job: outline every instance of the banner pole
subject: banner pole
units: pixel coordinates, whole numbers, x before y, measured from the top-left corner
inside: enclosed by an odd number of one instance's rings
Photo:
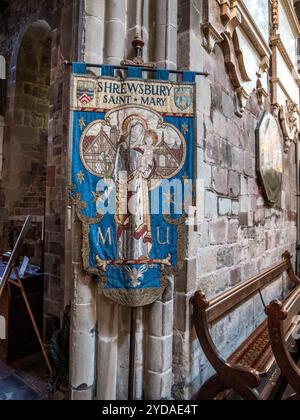
[[[137,309],[136,307],[132,307],[130,311],[130,341],[129,364],[129,368],[128,391],[128,401],[134,401],[135,399],[135,369],[136,347],[136,341],[137,319]]]
[[[114,68],[116,70],[128,70],[128,69],[133,67],[137,67],[138,66],[128,65],[115,65]],[[103,66],[102,64],[84,63],[85,64],[87,68],[100,68],[100,70]],[[142,71],[149,72],[158,73],[156,72],[160,69],[155,68],[151,68],[143,67],[142,65],[141,69]],[[177,74],[181,75],[185,72],[182,70],[178,70],[170,69],[168,70],[170,74]],[[197,76],[202,76],[207,77],[211,74],[207,72],[195,72]],[[74,65],[72,64],[74,63],[65,60],[64,64],[66,67]]]

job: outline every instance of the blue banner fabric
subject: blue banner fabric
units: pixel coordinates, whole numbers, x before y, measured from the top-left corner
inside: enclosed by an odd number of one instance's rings
[[[194,79],[191,73],[185,74],[186,82],[174,83],[167,80],[169,74],[166,70],[158,72],[156,81],[141,79],[141,68],[129,68],[127,80],[113,79],[113,68],[102,67],[102,78],[77,73],[79,68],[73,66],[72,100],[73,128],[72,181],[71,196],[83,228],[83,264],[86,271],[99,277],[105,295],[113,301],[126,306],[136,307],[150,304],[160,298],[166,287],[169,275],[176,272],[184,260],[183,242],[187,209],[186,202],[192,190],[194,151]]]

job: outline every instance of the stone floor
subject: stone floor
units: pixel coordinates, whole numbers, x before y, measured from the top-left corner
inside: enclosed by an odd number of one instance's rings
[[[47,382],[48,378],[44,362],[40,354],[35,355],[13,363],[9,367],[5,362],[5,341],[0,340],[0,400],[40,400],[47,399]]]

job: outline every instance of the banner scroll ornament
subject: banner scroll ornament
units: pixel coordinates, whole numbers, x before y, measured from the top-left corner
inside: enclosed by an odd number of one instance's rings
[[[185,214],[177,212],[178,184],[173,182],[193,179],[194,110],[194,73],[186,72],[182,83],[169,82],[167,71],[158,72],[158,80],[143,80],[139,68],[130,69],[127,80],[114,79],[114,68],[106,65],[102,70],[102,77],[93,77],[86,75],[84,65],[74,63],[72,79],[72,98],[71,109],[73,120],[72,185],[71,196],[83,229],[83,244],[82,249],[84,270],[99,277],[105,296],[120,304],[135,307],[147,305],[160,298],[167,285],[167,276],[177,271],[184,259],[184,245]],[[166,181],[170,181],[172,186],[169,190],[165,188]]]

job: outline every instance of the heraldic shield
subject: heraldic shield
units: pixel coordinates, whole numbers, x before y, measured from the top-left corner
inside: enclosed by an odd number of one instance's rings
[[[177,108],[183,111],[187,110],[191,105],[193,103],[194,93],[192,88],[188,87],[180,87],[174,89],[175,95],[174,93],[174,97],[175,103]]]
[[[126,306],[136,307],[150,304],[160,298],[166,287],[168,275],[176,270],[183,259],[183,237],[185,226],[184,194],[191,195],[192,187],[189,181],[193,179],[194,110],[193,98],[194,82],[182,82],[183,86],[168,81],[131,78],[121,81],[112,77],[91,77],[84,74],[76,74],[77,65],[73,65],[72,87],[73,143],[71,197],[83,226],[83,263],[85,271],[100,277],[104,294],[113,301]],[[192,96],[185,102],[183,115],[177,99],[180,91],[189,91]],[[83,96],[87,91],[90,101],[82,103]]]

